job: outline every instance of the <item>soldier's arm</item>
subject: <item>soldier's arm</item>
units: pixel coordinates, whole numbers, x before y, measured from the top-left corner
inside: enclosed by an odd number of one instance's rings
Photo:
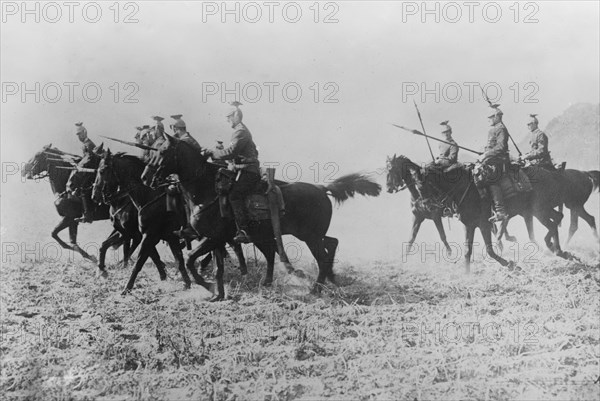
[[[224,149],[220,150],[213,150],[212,154],[212,158],[215,159],[228,160],[233,159],[238,156],[240,152],[248,141],[248,137],[244,131],[240,130],[235,132],[230,145]]]
[[[457,161],[457,157],[459,149],[458,146],[453,145],[453,146],[450,147],[449,158],[449,159],[453,161]]]
[[[486,157],[492,157],[505,154],[507,150],[504,145],[507,141],[507,132],[503,129],[500,128],[495,131],[496,142],[493,146],[489,147],[485,154]]]
[[[545,134],[541,134],[536,137],[536,140],[535,145],[532,149],[530,153],[531,157],[529,158],[534,158],[542,155],[546,153],[548,148],[548,140]]]

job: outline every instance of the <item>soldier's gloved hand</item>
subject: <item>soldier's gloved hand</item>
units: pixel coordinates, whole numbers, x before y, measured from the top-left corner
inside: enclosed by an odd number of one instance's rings
[[[213,150],[209,149],[202,149],[201,154],[205,157],[212,157],[213,153]]]

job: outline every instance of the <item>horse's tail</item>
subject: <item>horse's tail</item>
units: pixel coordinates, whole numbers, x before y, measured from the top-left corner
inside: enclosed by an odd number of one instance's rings
[[[378,196],[381,190],[381,186],[365,175],[357,173],[346,175],[337,179],[332,183],[323,187],[336,201],[338,203],[342,203],[350,197],[354,197],[356,193],[366,196]]]
[[[600,191],[599,187],[600,185],[600,171],[596,170],[590,170],[592,171],[587,171],[588,176],[589,176],[593,183],[593,188],[592,193],[598,191]]]

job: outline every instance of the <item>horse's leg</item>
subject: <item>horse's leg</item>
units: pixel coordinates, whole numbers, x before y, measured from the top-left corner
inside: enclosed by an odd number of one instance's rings
[[[327,253],[325,264],[327,269],[327,277],[331,283],[335,284],[335,279],[333,271],[333,267],[335,260],[335,256],[337,248],[339,243],[338,239],[331,237],[325,236],[323,240],[326,253]]]
[[[465,226],[465,244],[467,248],[465,255],[465,271],[467,274],[470,273],[470,269],[471,259],[473,251],[474,234],[476,226],[474,225]]]
[[[441,216],[437,215],[435,215],[432,220],[433,220],[438,232],[441,239],[446,249],[448,255],[452,255],[452,250],[448,243],[442,221]],[[414,235],[415,235],[416,238],[416,232]]]
[[[212,302],[221,301],[225,299],[224,283],[223,276],[224,278],[224,244],[216,247],[215,251],[214,251],[217,263],[217,271],[216,275],[217,287],[217,295],[213,296],[209,301]]]
[[[488,255],[503,266],[507,266],[509,263],[508,261],[496,254],[493,248],[491,229],[491,223],[487,222],[480,225],[480,230],[486,247],[486,251]],[[502,232],[502,230],[506,230],[506,226],[507,220],[504,220],[500,232]]]
[[[328,267],[329,263],[326,263],[328,255],[325,247],[325,243],[323,238],[312,238],[308,240],[307,239],[306,243],[313,256],[316,260],[319,268],[318,276],[315,284],[311,292],[311,293],[315,294],[319,294],[327,276],[329,275]]]
[[[504,234],[504,237],[507,241],[512,242],[517,242],[517,238],[514,236],[510,235],[506,227]]]
[[[93,263],[97,263],[97,259],[94,255],[90,255],[86,252],[77,244],[78,222],[71,218],[67,218],[69,219],[69,232],[70,240],[71,244],[72,244],[70,248],[78,252],[84,258],[93,262]]]
[[[184,282],[184,289],[186,290],[191,288],[191,281],[186,269],[183,253],[180,247],[179,240],[177,237],[170,237],[166,240],[168,244],[178,265],[179,270]]]
[[[577,231],[578,227],[578,219],[579,215],[575,207],[570,209],[570,223],[568,237],[566,243],[567,246],[570,242],[575,232]]]
[[[127,237],[126,239],[122,234],[123,241],[122,244],[124,257],[123,258],[123,266],[126,267],[129,259],[129,256],[131,252],[131,238]]]
[[[256,247],[263,253],[266,259],[267,265],[267,271],[264,279],[262,285],[265,286],[269,286],[272,284],[273,278],[274,262],[276,245],[274,240],[270,241],[266,240],[268,241],[255,242]]]
[[[535,216],[541,224],[548,229],[548,231],[544,238],[545,243],[547,247],[552,253],[557,253],[551,240],[552,238],[556,238],[558,230],[557,229],[557,223],[550,217],[549,213],[546,212]]]
[[[558,228],[563,218],[564,217],[562,213],[552,209],[550,211],[551,215],[550,217],[553,223],[553,233],[552,237],[554,241],[553,242],[553,247],[557,256],[564,257],[560,244],[559,237],[559,232]]]
[[[135,231],[132,231],[131,240],[131,242],[128,253],[124,251],[123,267],[127,267],[129,263],[130,259],[142,240],[142,235],[136,228]]]
[[[597,241],[599,239],[594,216],[590,215],[585,209],[583,205],[582,205],[579,210],[579,214],[588,224],[592,230],[593,234]]]
[[[233,249],[238,259],[239,263],[239,268],[241,275],[246,275],[247,273],[247,267],[241,244],[240,244],[233,242],[228,243],[230,244],[230,245]]]
[[[203,238],[200,243],[195,249],[191,251],[188,257],[186,264],[188,270],[194,279],[196,283],[210,290],[210,287],[198,272],[195,266],[195,261],[201,256],[212,251],[216,245],[214,241],[208,238]]]
[[[528,213],[523,216],[526,226],[528,233],[529,238],[531,242],[537,245],[537,242],[535,238],[535,235],[533,223],[533,215],[529,213]]]
[[[59,244],[59,245],[65,249],[72,249],[72,247],[70,246],[61,239],[58,235],[58,234],[66,228],[71,226],[70,225],[72,220],[70,217],[63,217],[61,220],[53,230],[51,234],[51,235]]]
[[[411,236],[409,240],[407,250],[410,254],[412,247],[417,235],[421,225],[425,218],[423,214],[418,214],[414,212],[413,213],[413,218]]]
[[[141,243],[141,247],[135,265],[133,269],[129,280],[126,287],[122,293],[124,295],[131,291],[134,285],[137,276],[141,270],[144,264],[148,258],[152,248],[154,248],[159,241],[159,237],[153,234],[145,233],[143,236]]]
[[[105,269],[105,261],[106,253],[109,247],[119,244],[123,242],[123,238],[119,232],[115,229],[109,236],[101,245],[99,249],[99,260],[98,267],[100,270],[102,276],[106,277],[107,273]]]
[[[165,264],[161,259],[156,247],[152,247],[149,252],[149,256],[154,263],[157,268],[158,272],[159,272],[160,280],[163,281],[167,279],[166,268],[165,270],[166,266]]]

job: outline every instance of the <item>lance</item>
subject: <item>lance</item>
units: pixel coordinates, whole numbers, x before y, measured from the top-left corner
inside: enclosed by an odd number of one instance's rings
[[[96,173],[96,169],[80,167],[76,166],[57,166],[54,168],[70,170],[75,170],[79,172],[90,173]]]
[[[70,161],[74,159],[81,159],[81,156],[77,155],[68,154],[68,153],[63,154],[59,154],[52,152],[46,151],[42,152],[47,155],[57,157],[65,161]]]
[[[390,124],[394,126],[412,133],[416,135],[424,136],[426,137],[434,140],[440,142],[454,146],[456,146],[461,149],[474,153],[478,155],[482,155],[484,153],[477,151],[455,144],[424,134],[416,130],[414,130],[398,125],[392,123]]]
[[[432,151],[428,138],[429,138],[426,134],[421,115],[416,103],[413,98],[413,102],[415,106],[420,122],[421,126],[423,130],[424,134],[423,136],[425,136],[428,147],[433,161],[435,161],[435,158]]]
[[[106,136],[100,135],[101,137],[105,138],[121,143],[131,146],[137,147],[144,150],[152,150],[157,151],[158,149],[153,147],[133,142],[123,140]]]
[[[486,93],[481,85],[479,85],[483,96],[488,103],[491,108],[497,109],[500,106],[497,104],[492,104]],[[511,140],[519,155],[520,157],[522,154],[516,143],[508,131],[508,129],[505,124],[504,124],[509,137]]]

